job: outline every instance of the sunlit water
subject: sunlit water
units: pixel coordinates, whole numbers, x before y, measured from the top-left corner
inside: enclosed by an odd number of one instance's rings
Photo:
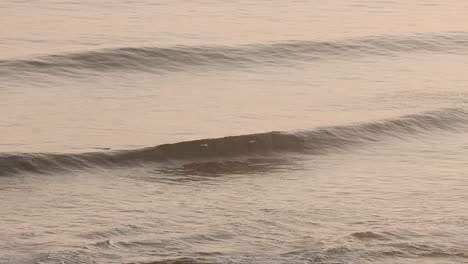
[[[394,263],[468,263],[468,111],[466,104],[468,93],[468,27],[465,22],[468,5],[465,1],[177,1],[21,1],[5,0],[0,6],[0,263]]]

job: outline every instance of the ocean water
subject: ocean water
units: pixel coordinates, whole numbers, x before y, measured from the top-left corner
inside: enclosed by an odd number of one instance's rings
[[[0,245],[0,263],[119,263],[132,264],[349,263],[468,263],[468,30],[466,1],[400,0],[388,1],[346,0],[286,1],[234,0],[230,1],[70,0],[2,0],[0,4]]]

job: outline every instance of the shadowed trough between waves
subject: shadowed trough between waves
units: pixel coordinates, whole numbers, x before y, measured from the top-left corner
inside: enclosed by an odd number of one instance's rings
[[[401,138],[438,131],[456,131],[468,125],[468,113],[460,109],[443,109],[441,110],[403,116],[399,118],[367,123],[317,128],[317,129],[292,132],[272,132],[189,141],[162,145],[140,149],[105,152],[96,152],[73,154],[39,153],[8,153],[0,154],[0,175],[6,175],[25,172],[42,173],[56,170],[79,169],[94,167],[123,166],[147,162],[162,162],[170,160],[203,160],[238,157],[259,156],[293,153],[304,154],[321,154],[334,150],[342,150],[357,144],[382,140],[386,138]]]

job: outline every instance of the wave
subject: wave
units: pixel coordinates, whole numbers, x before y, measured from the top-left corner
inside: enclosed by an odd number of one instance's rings
[[[326,127],[321,127],[316,129],[290,132],[272,132],[188,141],[170,144],[166,144],[141,149],[106,152],[96,152],[73,154],[45,153],[8,153],[0,154],[0,175],[6,175],[26,172],[43,173],[58,170],[83,169],[97,167],[126,166],[142,163],[148,163],[155,162],[162,163],[173,160],[192,161],[202,161],[240,157],[279,155],[290,153],[305,154],[325,154],[331,151],[340,151],[360,144],[379,141],[389,138],[396,138],[400,139],[414,135],[428,134],[437,130],[442,131],[457,131],[468,125],[468,113],[460,109],[444,109],[435,111],[403,116],[398,118],[366,123]]]
[[[212,262],[204,259],[199,259],[184,257],[185,258],[172,259],[156,261],[150,262],[146,262],[140,264],[213,264],[216,262]]]
[[[69,74],[76,74],[82,71],[100,72],[124,70],[129,71],[181,71],[195,67],[242,67],[259,64],[267,65],[271,64],[275,65],[283,61],[309,61],[325,59],[375,55],[380,56],[393,56],[401,53],[418,52],[449,52],[468,48],[468,32],[449,32],[440,34],[419,34],[403,36],[374,36],[328,41],[290,41],[265,44],[256,44],[237,46],[185,46],[163,47],[128,47],[79,52],[64,54],[54,54],[26,59],[20,59],[0,60],[0,75],[24,74],[28,73]]]
[[[312,248],[285,253],[279,256],[274,255],[262,256],[240,256],[234,257],[222,256],[207,258],[194,258],[186,257],[174,259],[169,259],[150,262],[141,262],[138,264],[195,264],[228,263],[232,264],[237,263],[310,263],[338,263],[342,264],[347,263],[384,263],[390,258],[392,263],[397,259],[401,263],[405,263],[412,259],[422,263],[433,263],[435,258],[437,263],[466,263],[468,256],[464,249],[451,248],[414,243],[382,243],[377,246],[378,249],[373,249],[375,246],[365,249],[359,246],[355,247],[344,246],[336,247],[332,247],[325,250]]]
[[[391,240],[382,234],[379,234],[374,232],[368,231],[364,232],[356,232],[350,235],[353,237],[360,240]]]

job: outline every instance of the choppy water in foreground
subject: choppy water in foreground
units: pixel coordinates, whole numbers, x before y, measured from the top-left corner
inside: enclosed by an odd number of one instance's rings
[[[465,23],[468,4],[463,1],[231,1],[227,2],[199,1],[18,1],[8,0],[0,3],[2,28],[0,40],[0,263],[165,263],[468,263],[468,105],[468,28]]]

